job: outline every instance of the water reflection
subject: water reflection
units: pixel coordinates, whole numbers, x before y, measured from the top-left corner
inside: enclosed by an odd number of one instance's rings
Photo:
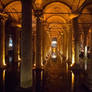
[[[52,65],[55,65],[53,66],[48,65],[48,69],[47,67],[45,71],[45,68],[44,70],[38,69],[33,69],[33,91],[31,92],[86,92],[88,91],[84,91],[81,87],[80,74],[79,72],[73,72],[69,70],[68,69],[68,65],[66,65],[66,71],[64,68],[65,63],[63,66],[63,64],[61,65],[57,63],[57,67],[56,65],[55,67],[56,63]],[[20,72],[17,70],[20,70],[20,63],[19,61],[16,65],[16,63],[9,67],[5,70],[0,70],[0,92],[16,92],[16,90],[17,86],[21,85],[19,84],[20,80]],[[53,68],[55,69],[52,69]]]
[[[0,69],[0,92],[17,92],[15,91],[17,86],[19,85],[19,80],[20,82],[19,76],[20,75],[18,70],[17,72],[18,69],[17,64],[16,62],[13,66],[13,64],[5,69],[3,70],[4,69]]]
[[[5,92],[5,76],[6,70],[3,70],[3,92]]]
[[[72,76],[72,92],[73,92],[74,88],[74,74],[75,73],[71,72]]]
[[[66,62],[66,72],[68,72],[68,64]]]
[[[3,81],[5,84],[5,74],[6,70],[3,70]]]
[[[43,74],[44,74],[42,70],[41,72],[41,80],[43,80]]]

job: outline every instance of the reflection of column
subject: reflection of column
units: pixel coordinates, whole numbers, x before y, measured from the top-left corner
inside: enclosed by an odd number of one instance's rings
[[[0,49],[0,53],[1,51],[0,56],[0,62],[1,60],[0,64],[1,66],[5,66],[6,65],[5,60],[5,22],[6,24],[7,17],[3,16],[0,17],[2,17],[1,20],[1,27],[0,38],[1,36],[0,40],[1,38],[1,42],[0,45],[1,43]]]
[[[21,64],[20,81],[21,82],[20,85],[23,89],[24,88],[32,87],[32,1],[30,0],[22,0],[22,19],[23,17],[22,22],[22,27],[23,29],[21,33],[21,62],[22,60]]]
[[[41,22],[40,18],[42,14],[42,11],[41,10],[37,10],[35,11],[36,21],[36,67],[39,68],[41,67]]]

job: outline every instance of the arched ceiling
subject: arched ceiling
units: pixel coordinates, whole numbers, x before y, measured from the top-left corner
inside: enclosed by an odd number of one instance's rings
[[[59,34],[62,30],[62,24],[67,22],[65,20],[65,19],[60,16],[53,16],[49,18],[48,18],[47,22],[49,25],[49,33],[51,37],[52,38],[57,37],[55,38],[59,37]]]
[[[21,1],[19,0],[0,0],[0,10],[4,9],[5,7],[11,3],[17,1]]]
[[[55,37],[57,38],[62,35],[60,33],[62,30],[64,25],[62,24],[68,23],[66,22],[70,21],[69,15],[70,17],[71,10],[68,6],[60,2],[54,2],[46,6],[43,12],[44,14],[44,20],[47,21],[48,25],[49,23],[49,31],[51,38],[51,39]]]
[[[22,12],[22,6],[20,1],[14,1],[16,2],[12,2],[9,4],[4,8],[4,12],[6,12],[12,19],[14,21],[18,23],[22,22],[21,21],[21,18],[22,14],[21,16]]]
[[[82,27],[82,31],[83,31],[87,32],[92,24],[92,3],[91,5],[87,5],[83,10],[82,13],[79,18],[78,21],[80,24],[78,24]]]
[[[69,9],[70,8],[65,5],[59,2],[54,2],[52,3],[48,5],[47,4],[47,8],[46,6],[44,10],[43,13],[44,11],[44,17],[46,21],[48,17],[53,16],[57,16],[55,15],[60,16],[62,17],[66,20],[70,19],[67,17],[69,17],[69,13],[71,13],[71,10]]]
[[[63,30],[68,31],[69,31],[70,27],[68,24],[73,18],[78,17],[80,15],[80,16],[78,23],[79,22],[85,23],[87,22],[87,18],[84,17],[89,17],[88,21],[90,21],[92,17],[92,16],[88,15],[84,16],[82,13],[81,15],[79,14],[81,13],[77,14],[73,14],[74,12],[77,13],[80,11],[78,10],[82,10],[80,9],[85,6],[85,4],[89,3],[90,0],[57,0],[59,1],[55,0],[43,0],[45,1],[41,0],[33,0],[37,3],[35,3],[37,7],[37,4],[39,8],[44,8],[44,20],[48,22],[50,29],[49,29],[50,31],[49,32],[53,38],[54,36],[57,37],[59,36],[58,32],[59,34],[60,30],[62,31],[62,29],[66,24],[66,29],[63,29]],[[87,29],[88,29],[88,26],[83,24],[80,24],[83,26],[79,28],[81,28],[85,27]],[[85,12],[81,12],[83,13]],[[87,13],[89,13],[88,11]],[[64,24],[65,22],[65,25]],[[87,28],[86,27],[87,26]]]
[[[57,0],[59,1],[55,0],[33,0],[37,2],[37,4],[41,4],[42,7],[47,5],[55,1],[58,2],[60,2],[67,5],[68,6],[73,10],[71,11],[76,11],[77,9],[81,7],[81,5],[87,0]]]
[[[69,26],[67,23],[71,21],[71,19],[72,19],[77,16],[79,16],[79,18],[78,22],[83,23],[91,22],[92,20],[92,16],[87,14],[86,15],[82,14],[80,16],[75,14],[72,14],[85,5],[85,1],[87,5],[88,4],[92,3],[92,0],[57,0],[59,1],[55,0],[33,0],[33,5],[35,6],[36,3],[37,5],[37,6],[45,10],[43,11],[44,13],[43,18],[44,16],[44,21],[48,22],[46,23],[50,25],[48,26],[52,28],[49,29],[52,30],[50,34],[57,36],[59,35],[57,35],[60,31],[64,30],[68,31],[70,27]],[[9,13],[10,18],[12,18],[16,23],[20,23],[21,21],[21,10],[22,12],[21,8],[22,10],[21,0],[0,0],[0,8],[1,12],[3,11],[7,13],[8,15]],[[87,6],[83,9],[82,13],[91,13],[92,11],[92,4]],[[35,17],[31,20],[33,21],[33,25],[32,25],[35,29],[35,24],[36,22]],[[80,24],[83,26],[80,28],[85,28],[86,26],[89,27],[86,25],[89,25],[89,24],[85,25],[87,24],[84,25],[85,24]],[[64,29],[62,28],[66,27],[66,29]],[[33,9],[35,9],[34,6]],[[61,27],[61,29],[58,28]]]

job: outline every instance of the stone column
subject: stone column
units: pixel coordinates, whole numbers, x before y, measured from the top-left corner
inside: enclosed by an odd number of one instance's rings
[[[36,22],[36,68],[39,69],[41,68],[41,19],[40,19],[42,14],[42,10],[35,10]]]
[[[87,69],[87,34],[89,33],[85,32],[84,33],[84,67],[86,71]]]
[[[17,52],[18,56],[18,61],[22,60],[21,59],[21,54],[20,56],[21,52],[20,49],[21,51],[21,30],[22,32],[21,28],[18,28],[18,42],[17,40],[18,47],[16,48],[18,48]]]
[[[6,65],[5,60],[5,24],[8,17],[6,14],[2,14],[1,17],[1,23],[0,27],[1,25],[0,36],[0,66],[2,67]]]
[[[16,33],[15,31],[16,35],[16,37],[15,39],[14,37],[15,41],[14,54],[14,62],[17,62],[21,60],[20,53],[20,48],[21,40],[20,42],[21,38],[21,30],[22,32],[21,28],[17,27],[16,28]]]
[[[33,34],[33,62],[35,68],[36,65],[36,31],[34,31]]]
[[[73,21],[74,33],[75,40],[74,38],[75,42],[75,64],[79,64],[79,55],[80,43],[80,39],[79,41],[80,35],[78,22],[78,18],[74,18]]]
[[[20,85],[23,89],[24,88],[32,87],[32,0],[22,0],[22,25],[21,40],[21,64],[20,79]]]
[[[44,21],[42,22],[41,31],[41,64],[43,67],[44,55],[44,44],[43,46],[44,42],[43,44],[44,39],[43,34],[44,34],[43,30],[44,32]]]
[[[91,48],[91,52],[88,59],[87,60],[87,68],[85,72],[85,79],[84,83],[86,87],[92,91],[92,50]],[[92,40],[91,38],[91,42],[92,44]],[[91,35],[92,37],[92,34]],[[92,46],[91,47],[92,49]]]
[[[68,55],[69,63],[72,63],[72,31],[70,29],[69,33],[69,37],[68,44]]]
[[[64,31],[63,38],[63,54],[65,58],[66,56],[66,33]]]

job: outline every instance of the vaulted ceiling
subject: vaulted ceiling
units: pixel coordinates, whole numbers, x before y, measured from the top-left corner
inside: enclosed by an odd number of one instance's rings
[[[80,28],[82,28],[79,30],[85,31],[89,29],[87,28],[90,27],[92,19],[92,0],[33,0],[33,9],[37,9],[38,6],[39,9],[43,9],[43,19],[45,23],[45,25],[48,25],[48,29],[47,27],[48,33],[49,33],[51,37],[59,37],[61,31],[62,34],[62,32],[71,30],[71,26],[72,22],[71,24],[72,19],[79,16],[78,20]],[[21,19],[22,7],[21,0],[0,0],[0,11],[8,14],[11,19],[12,19],[15,24],[21,23]],[[36,22],[34,14],[33,17],[33,27],[35,31],[35,26],[36,26],[35,24]],[[85,30],[84,29],[85,27]]]

